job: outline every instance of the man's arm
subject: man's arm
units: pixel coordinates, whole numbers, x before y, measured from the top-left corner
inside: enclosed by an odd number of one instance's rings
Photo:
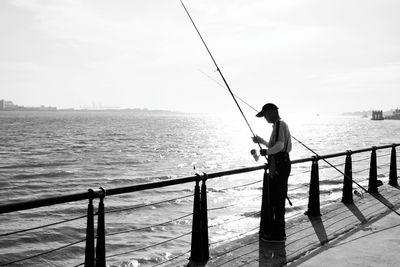
[[[284,149],[284,143],[282,141],[278,141],[276,144],[267,150],[267,155],[273,155],[278,153]]]
[[[253,142],[256,143],[263,144],[264,146],[269,147],[269,146],[268,142],[264,140],[264,139],[257,135],[254,137],[252,137]]]

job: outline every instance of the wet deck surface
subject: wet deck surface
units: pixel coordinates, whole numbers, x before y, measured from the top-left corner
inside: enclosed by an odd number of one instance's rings
[[[378,244],[382,247],[392,247],[388,253],[395,255],[398,264],[400,257],[398,252],[400,247],[400,216],[395,213],[373,197],[367,193],[363,193],[361,197],[354,196],[354,204],[345,204],[337,202],[321,209],[321,216],[313,217],[301,215],[292,219],[286,223],[287,239],[285,243],[278,244],[259,241],[258,234],[249,236],[220,246],[210,250],[211,258],[206,264],[192,265],[196,266],[295,266],[322,266],[345,266],[338,263],[346,261],[353,266],[376,266],[376,263],[382,263],[382,251],[373,248]],[[400,187],[394,187],[385,184],[379,188],[379,193],[374,195],[385,203],[396,208],[400,208]],[[391,259],[387,259],[388,264],[382,266],[390,266]],[[370,254],[364,254],[369,247]],[[361,251],[365,257],[358,256]],[[188,261],[179,263],[185,265]],[[373,259],[377,260],[375,264]]]

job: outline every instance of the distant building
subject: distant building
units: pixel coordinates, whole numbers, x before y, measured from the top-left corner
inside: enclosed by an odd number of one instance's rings
[[[12,101],[7,101],[3,99],[1,100],[0,101],[0,111],[9,111],[13,110],[26,111],[53,111],[57,110],[57,107],[50,107],[52,106],[47,107],[42,105],[39,107],[27,107],[15,105]]]
[[[17,106],[11,101],[7,101],[3,99],[1,100],[0,101],[0,110],[8,110],[15,109]]]

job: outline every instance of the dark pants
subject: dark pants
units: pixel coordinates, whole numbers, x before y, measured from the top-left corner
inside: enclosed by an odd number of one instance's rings
[[[280,237],[286,236],[285,231],[285,203],[287,195],[288,178],[290,174],[291,170],[290,158],[288,153],[279,153],[273,157],[275,157],[276,170],[277,174],[273,175],[266,172],[264,173],[262,205],[261,211],[260,234],[266,234],[271,236]]]

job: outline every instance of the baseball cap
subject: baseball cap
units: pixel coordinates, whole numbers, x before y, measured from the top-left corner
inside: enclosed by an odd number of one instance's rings
[[[271,103],[268,103],[263,106],[261,111],[255,115],[258,117],[262,117],[264,116],[266,111],[271,110],[278,110],[278,108],[275,104]]]

